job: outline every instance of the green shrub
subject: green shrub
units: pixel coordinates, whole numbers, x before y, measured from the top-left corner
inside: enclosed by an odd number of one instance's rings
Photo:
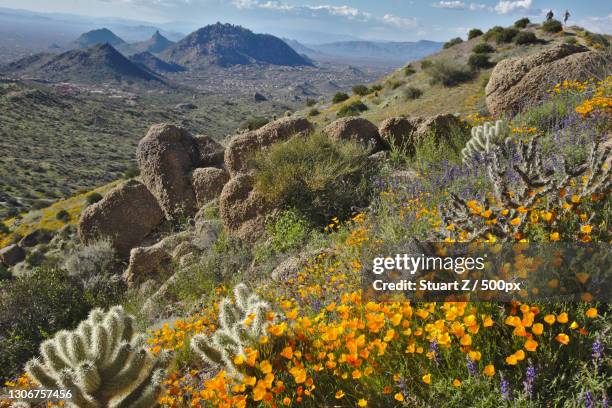
[[[405,84],[405,82],[401,80],[397,80],[397,79],[392,78],[387,81],[387,86],[393,90],[394,90]]]
[[[93,307],[90,298],[80,285],[62,271],[55,269],[44,269],[36,268],[30,276],[17,277],[16,279],[0,281],[0,351],[0,378],[9,378],[20,374],[25,362],[37,354],[39,344],[44,340],[52,337],[55,332],[64,329],[71,329],[87,316],[88,311]]]
[[[504,31],[504,27],[500,26],[495,26],[490,29],[484,34],[484,39],[485,41],[494,40]]]
[[[95,203],[101,200],[103,197],[102,195],[96,192],[93,192],[86,197],[86,201],[88,205],[94,204]]]
[[[404,95],[405,99],[410,100],[418,99],[421,95],[422,97],[423,91],[420,89],[412,86],[408,86],[404,91]]]
[[[140,175],[140,170],[138,166],[134,164],[130,164],[123,174],[123,178],[125,179],[129,179],[137,177]]]
[[[557,20],[553,19],[545,21],[542,25],[542,30],[549,33],[555,33],[563,31],[563,27],[561,22]]]
[[[269,200],[282,203],[285,208],[293,208],[308,219],[313,225],[322,226],[327,224],[331,217],[337,216],[342,219],[351,215],[352,208],[368,204],[371,192],[371,179],[375,171],[375,166],[367,159],[368,153],[361,145],[345,141],[333,141],[324,135],[317,133],[305,138],[295,138],[272,146],[264,152],[258,152],[254,161],[256,170],[255,181],[256,189]]]
[[[369,94],[370,91],[368,87],[364,85],[357,85],[352,88],[352,92],[356,95],[360,96],[364,96],[368,94]]]
[[[476,70],[481,69],[485,69],[489,68],[494,65],[489,59],[489,56],[486,54],[479,53],[471,54],[468,60],[468,64],[472,69]]]
[[[65,210],[60,210],[56,215],[56,219],[65,222],[69,222],[71,218],[69,213]]]
[[[413,75],[416,71],[410,64],[404,67],[404,75],[407,76]]]
[[[312,117],[316,116],[320,114],[320,112],[317,108],[313,108],[309,110],[308,115],[308,116]]]
[[[309,107],[311,107],[315,105],[317,101],[316,100],[311,98],[307,98],[306,102],[306,106]]]
[[[606,36],[601,34],[594,33],[586,31],[584,35],[585,41],[588,46],[592,46],[596,48],[603,47],[608,47],[610,44],[610,42]]]
[[[379,84],[375,84],[370,87],[370,93],[373,93],[381,91],[383,88],[383,86]]]
[[[273,250],[278,253],[283,253],[300,246],[306,238],[309,230],[308,226],[308,222],[297,210],[291,209],[282,212],[275,222],[268,224],[266,230],[271,239],[271,245]]]
[[[514,27],[519,28],[526,28],[529,23],[530,25],[530,21],[529,18],[521,18],[514,23]]]
[[[425,70],[426,69],[432,66],[432,61],[430,60],[422,60],[421,63],[421,69]]]
[[[239,127],[239,129],[244,130],[253,131],[251,130],[256,130],[262,127],[268,123],[269,123],[269,119],[262,117],[252,117],[243,122]]]
[[[470,80],[474,77],[473,73],[466,67],[462,66],[457,66],[449,61],[436,61],[427,69],[427,73],[430,75],[432,84],[441,84],[447,87],[451,87]]]
[[[349,95],[340,91],[333,96],[332,101],[335,104],[340,103],[349,99]]]
[[[489,44],[484,42],[476,45],[472,48],[472,52],[477,53],[490,53],[495,52],[495,48]]]
[[[518,33],[515,38],[514,40],[517,45],[533,44],[537,42],[538,41],[536,36],[533,32],[529,31],[523,31],[519,33]]]
[[[498,44],[505,43],[511,43],[518,34],[519,32],[517,29],[513,28],[506,28],[500,32],[495,36],[495,40]]]
[[[444,49],[447,49],[458,44],[462,43],[464,41],[459,37],[455,37],[457,38],[454,38],[445,43],[443,46]]]
[[[6,234],[10,232],[10,228],[3,222],[0,222],[0,233]]]
[[[566,37],[564,40],[565,43],[569,44],[574,45],[578,44],[578,40],[574,37],[572,36],[570,37]]]
[[[8,269],[7,267],[0,263],[0,281],[10,279],[12,278],[12,274],[11,273]]]
[[[361,112],[368,110],[368,108],[363,102],[359,101],[355,101],[351,103],[342,107],[337,113],[337,117],[359,116]]]
[[[468,33],[468,40],[470,40],[479,36],[483,35],[483,34],[482,30],[478,29],[474,28],[476,29],[471,29]]]

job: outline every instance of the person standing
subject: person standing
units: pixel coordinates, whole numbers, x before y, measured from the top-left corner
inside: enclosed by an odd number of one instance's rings
[[[554,15],[553,11],[552,10],[551,8],[548,13],[546,15],[546,20],[549,21],[553,19]]]
[[[566,10],[564,14],[564,24],[566,25],[568,20],[571,15],[567,9]]]

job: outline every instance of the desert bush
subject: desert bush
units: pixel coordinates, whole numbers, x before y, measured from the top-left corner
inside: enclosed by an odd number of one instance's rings
[[[381,91],[383,88],[383,86],[379,84],[375,84],[370,87],[370,93],[373,93]]]
[[[422,60],[421,63],[421,68],[424,70],[431,67],[433,63],[431,60]]]
[[[541,27],[543,31],[550,33],[555,33],[563,31],[563,27],[561,22],[557,20],[553,19],[552,20],[548,20],[544,22],[543,22]]]
[[[10,232],[10,228],[3,222],[0,221],[0,233],[5,234],[6,234]]]
[[[405,66],[403,70],[404,71],[404,75],[407,76],[414,75],[412,74],[416,73],[416,70],[409,64],[410,65]]]
[[[458,44],[462,43],[464,41],[459,37],[455,37],[457,38],[454,38],[445,43],[443,46],[444,49],[447,49]]]
[[[362,112],[368,110],[368,108],[363,102],[359,101],[355,101],[351,103],[342,107],[337,113],[337,117],[358,116]]]
[[[391,79],[387,80],[386,85],[393,90],[394,90],[405,84],[405,82],[404,81],[393,78],[389,78]]]
[[[251,130],[256,130],[262,127],[268,123],[269,123],[269,119],[262,117],[252,117],[243,122],[239,127],[239,129],[244,130],[253,131]]]
[[[102,195],[96,192],[93,192],[86,197],[86,201],[88,205],[94,204],[95,203],[101,200],[103,197]]]
[[[495,41],[499,44],[504,43],[508,43],[512,42],[519,32],[519,30],[509,27],[511,28],[506,28],[495,35]]]
[[[283,143],[274,145],[265,152],[258,153],[255,158],[256,176],[256,189],[271,201],[282,203],[285,208],[293,208],[308,219],[313,225],[324,225],[334,216],[345,218],[351,214],[352,208],[364,205],[368,202],[371,189],[370,179],[375,169],[367,158],[367,151],[361,146],[351,142],[333,141],[324,135],[317,133],[305,139],[295,138]]]
[[[449,61],[436,61],[425,71],[430,75],[432,84],[441,84],[447,87],[451,87],[470,80],[473,78],[473,74],[470,70],[463,66],[458,66]]]
[[[115,260],[116,254],[114,249],[110,240],[100,240],[84,246],[80,246],[76,248],[69,254],[64,262],[64,268],[70,276],[80,279],[86,287],[93,282],[106,277],[111,273]]]
[[[470,40],[472,39],[480,36],[484,34],[483,33],[482,30],[474,28],[475,29],[471,29],[468,33],[468,40]]]
[[[311,107],[315,105],[317,102],[316,100],[311,98],[307,98],[306,101],[306,105],[307,107]]]
[[[130,164],[123,174],[123,178],[125,179],[129,179],[137,177],[140,175],[140,171],[139,167],[135,164]]]
[[[471,54],[468,60],[468,64],[471,68],[475,70],[480,69],[485,69],[489,68],[494,65],[489,59],[489,56],[486,54],[479,53]]]
[[[514,39],[514,42],[519,45],[533,44],[537,42],[537,38],[535,34],[533,32],[529,31],[523,31],[519,33],[518,33]]]
[[[490,53],[495,52],[495,48],[489,44],[484,42],[476,45],[472,48],[472,52],[477,53]]]
[[[0,263],[0,281],[10,279],[12,278],[12,274],[8,269],[7,267]]]
[[[77,281],[62,271],[57,269],[36,268],[30,276],[21,276],[11,280],[0,281],[0,351],[0,378],[8,378],[18,375],[21,371],[24,363],[37,353],[39,344],[44,340],[50,338],[57,330],[74,328],[84,318],[93,306],[90,298]]]
[[[320,114],[320,112],[317,108],[313,108],[309,110],[308,115],[308,116],[312,117],[316,116]]]
[[[406,100],[412,100],[417,99],[422,96],[423,92],[421,89],[412,86],[408,86],[404,91],[404,96]]]
[[[526,28],[529,23],[530,25],[530,19],[525,17],[518,20],[514,23],[514,27],[519,28]]]
[[[56,215],[56,219],[65,222],[69,222],[71,218],[70,214],[65,210],[60,210]]]
[[[606,36],[602,34],[599,34],[586,31],[584,35],[585,41],[588,46],[592,46],[595,48],[602,48],[609,47],[610,42]]]
[[[361,84],[362,85],[357,85],[352,88],[353,95],[354,94],[360,96],[364,96],[370,93],[370,89],[366,86]]]
[[[283,253],[300,246],[306,238],[309,230],[308,225],[308,221],[297,211],[293,209],[289,209],[282,212],[275,221],[267,225],[266,230],[271,239],[271,246],[274,251],[278,253]]]
[[[571,36],[570,37],[566,37],[564,40],[565,43],[574,45],[578,44],[578,40],[575,37]]]
[[[332,101],[334,104],[342,102],[347,100],[348,98],[349,100],[349,95],[340,91],[333,96]]]
[[[495,26],[490,29],[484,34],[484,39],[485,41],[494,40],[504,31],[504,27],[500,26]]]

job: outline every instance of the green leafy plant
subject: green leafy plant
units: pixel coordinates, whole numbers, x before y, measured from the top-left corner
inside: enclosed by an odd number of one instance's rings
[[[95,203],[101,200],[103,197],[102,195],[96,192],[93,192],[86,197],[86,201],[88,205],[94,204]]]
[[[340,103],[349,99],[349,95],[340,91],[333,96],[332,101],[334,104],[339,103]]]
[[[485,69],[489,68],[494,65],[489,59],[489,55],[480,53],[475,53],[470,55],[468,59],[468,64],[472,69],[476,70],[481,69]]]
[[[452,87],[472,79],[474,75],[470,70],[463,66],[459,66],[449,61],[440,60],[435,62],[427,69],[427,73],[430,75],[432,84],[441,84],[447,87]]]
[[[533,32],[529,31],[523,31],[519,33],[518,33],[514,39],[514,41],[517,45],[521,45],[532,44],[537,43],[538,40],[536,36]]]
[[[370,93],[370,89],[367,86],[363,85],[357,85],[352,88],[352,92],[356,95],[360,96],[364,96]]]
[[[561,22],[557,20],[553,19],[552,19],[544,22],[543,22],[541,27],[543,31],[550,33],[557,33],[563,31],[563,26]]]
[[[337,117],[358,116],[362,112],[368,110],[367,105],[360,101],[354,101],[349,104],[342,107],[337,113]]]
[[[270,121],[266,118],[262,117],[252,117],[243,122],[239,127],[239,129],[244,130],[252,131],[260,128],[267,124]]]
[[[296,210],[290,209],[282,212],[274,222],[268,225],[266,229],[271,239],[272,249],[278,253],[282,253],[299,246],[306,238],[308,231],[308,221]]]
[[[514,27],[519,28],[526,28],[529,23],[530,25],[530,19],[525,17],[518,20],[514,23]]]
[[[421,67],[423,70],[427,69],[431,67],[433,63],[431,60],[422,60],[421,63]]]
[[[450,40],[443,45],[443,48],[446,49],[450,48],[454,46],[463,42],[463,40],[459,37],[457,37]]]
[[[408,100],[412,100],[420,98],[424,92],[420,89],[412,86],[408,86],[404,91],[404,97]]]
[[[394,90],[405,84],[405,82],[404,81],[393,78],[391,78],[387,81],[386,85],[393,90]]]
[[[316,116],[320,114],[320,112],[317,108],[313,108],[309,110],[308,115],[308,116],[312,117]]]
[[[475,28],[473,29],[471,29],[468,33],[468,40],[470,40],[472,39],[480,36],[484,34],[483,33],[482,30]]]
[[[81,408],[107,407],[143,408],[156,406],[164,375],[162,366],[165,362],[163,358],[156,357],[146,349],[146,342],[142,335],[135,334],[133,317],[125,313],[121,306],[115,306],[105,313],[100,309],[92,310],[87,320],[83,321],[75,331],[60,331],[53,338],[42,343],[40,347],[41,359],[33,359],[26,364],[26,373],[44,388],[66,388],[71,390],[72,398],[67,404],[72,407]]]
[[[495,52],[495,48],[489,44],[485,42],[476,45],[472,48],[472,52],[475,53],[480,53],[482,54]]]
[[[405,66],[404,69],[404,75],[407,76],[413,75],[416,71],[412,66],[410,63],[409,65]]]

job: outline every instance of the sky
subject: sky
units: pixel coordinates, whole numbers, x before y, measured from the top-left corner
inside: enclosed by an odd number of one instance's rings
[[[239,24],[258,32],[265,32],[302,40],[311,38],[313,42],[325,42],[326,36],[330,39],[348,38],[395,41],[414,41],[422,39],[445,41],[452,37],[465,36],[468,30],[475,27],[485,29],[495,25],[509,25],[519,18],[526,16],[535,21],[541,21],[545,13],[551,8],[559,19],[567,8],[571,14],[569,24],[581,25],[592,31],[612,33],[612,2],[607,0],[584,0],[578,1],[556,0],[444,0],[440,1],[414,0],[73,0],[0,0],[0,7],[12,8],[43,12],[66,13],[96,17],[112,17],[151,22],[186,33],[198,28],[218,21]]]

